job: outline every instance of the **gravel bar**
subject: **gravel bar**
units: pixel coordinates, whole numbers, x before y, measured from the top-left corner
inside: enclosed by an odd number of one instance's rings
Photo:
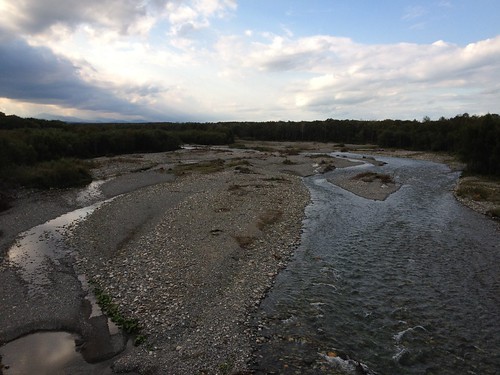
[[[147,187],[119,197],[104,205],[76,227],[70,240],[78,254],[77,269],[99,285],[119,307],[124,316],[138,319],[146,342],[130,351],[113,364],[114,372],[135,372],[153,374],[213,374],[244,373],[251,358],[252,345],[257,339],[249,322],[250,316],[299,242],[304,210],[310,199],[309,194],[299,176],[261,170],[250,173],[240,173],[235,169],[204,175],[195,174],[183,177],[172,183],[165,183]]]

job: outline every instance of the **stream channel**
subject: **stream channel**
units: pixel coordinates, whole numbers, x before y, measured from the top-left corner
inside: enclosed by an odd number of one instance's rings
[[[376,157],[388,164],[382,167],[367,165],[353,167],[307,178],[305,182],[312,194],[312,203],[307,207],[301,244],[285,271],[280,274],[256,317],[263,343],[257,348],[254,369],[257,373],[302,374],[443,374],[500,374],[500,240],[498,224],[458,203],[451,192],[460,174],[441,164],[407,159]],[[359,197],[328,182],[328,178],[338,173],[358,173],[366,170],[390,174],[402,187],[382,202]]]
[[[106,201],[102,201],[60,216],[20,234],[7,253],[9,267],[16,270],[23,282],[26,299],[34,304],[39,303],[51,305],[68,302],[69,309],[62,308],[62,318],[56,315],[49,317],[50,323],[40,322],[40,326],[49,330],[39,331],[23,336],[0,347],[0,356],[5,367],[2,372],[6,375],[42,374],[86,374],[93,373],[106,374],[112,372],[106,360],[120,353],[126,348],[127,338],[101,311],[90,289],[88,281],[84,275],[76,275],[72,266],[75,255],[64,239],[69,235],[72,226],[76,225]],[[78,199],[86,195],[95,195],[102,180],[92,184],[79,195]],[[73,292],[70,299],[66,293],[68,285]],[[77,301],[83,297],[79,307]],[[59,288],[60,282],[66,286]],[[36,316],[36,308],[32,312]],[[47,320],[46,316],[40,320]]]
[[[123,354],[131,344],[126,334],[117,328],[101,311],[89,287],[87,277],[75,273],[74,262],[78,254],[67,244],[72,228],[101,206],[121,195],[147,186],[174,180],[173,176],[159,171],[151,170],[94,182],[80,191],[66,192],[75,206],[82,207],[20,233],[0,264],[1,278],[0,303],[0,346],[0,374],[9,375],[24,375],[93,374],[100,375],[112,373],[111,365],[117,355]],[[138,222],[143,219],[140,212],[134,219]]]
[[[413,374],[498,374],[500,367],[500,240],[497,224],[459,204],[451,193],[459,175],[441,164],[404,159],[378,157],[386,166],[361,165],[306,178],[305,183],[312,194],[312,203],[307,207],[301,244],[287,268],[279,276],[256,316],[263,342],[256,348],[255,373],[304,374],[342,373]],[[75,349],[94,337],[112,348],[124,344],[123,338],[110,328],[106,318],[90,310],[96,304],[87,300],[87,311],[81,311],[86,279],[75,276],[72,266],[73,254],[61,244],[68,228],[98,207],[98,203],[62,216],[23,233],[9,251],[10,268],[2,270],[14,285],[19,277],[24,280],[17,288],[23,290],[26,299],[1,307],[7,321],[29,322],[21,330],[31,334],[10,342],[0,348],[5,374],[104,374],[112,372],[106,362],[90,364]],[[374,201],[357,196],[328,182],[328,177],[340,173],[356,173],[366,170],[391,174],[401,188],[383,201]],[[90,362],[99,362],[102,351],[97,350]],[[99,193],[99,186],[92,185],[87,193]],[[6,331],[6,336],[19,337],[19,333]],[[75,296],[62,301],[59,295]],[[7,296],[18,292],[14,290],[4,292]],[[95,334],[105,331],[104,339]]]

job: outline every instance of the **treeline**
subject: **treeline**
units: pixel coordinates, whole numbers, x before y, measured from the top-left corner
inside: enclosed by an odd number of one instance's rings
[[[64,122],[35,119],[25,119],[15,116],[6,116],[0,112],[0,187],[22,185],[46,188],[51,187],[66,187],[86,184],[91,181],[88,165],[81,160],[97,157],[133,153],[161,152],[175,150],[185,143],[212,145],[227,144],[235,142],[231,128],[210,124],[174,124],[164,123],[142,124],[69,124]]]
[[[471,116],[464,114],[448,119],[442,118],[438,120],[410,121],[392,120],[374,121],[340,120],[329,119],[325,121],[299,122],[274,122],[258,123],[254,122],[232,123],[226,123],[233,131],[235,136],[247,139],[281,141],[309,141],[360,144],[372,144],[387,148],[397,148],[426,151],[442,151],[457,155],[464,161],[471,172],[476,173],[500,176],[500,116],[496,114],[490,114],[482,116]]]
[[[70,124],[60,121],[51,121],[36,119],[25,119],[15,116],[6,116],[0,112],[0,185],[11,182],[35,186],[62,186],[86,183],[90,177],[88,170],[79,160],[108,155],[168,151],[177,149],[183,144],[221,145],[233,143],[235,138],[268,141],[311,141],[377,145],[381,147],[431,151],[442,151],[458,155],[467,165],[470,172],[500,176],[500,116],[495,114],[480,116],[461,115],[447,119],[416,121],[387,120],[379,121],[335,120],[296,122],[235,122],[213,123],[155,123],[133,124]],[[67,175],[77,171],[77,176]]]

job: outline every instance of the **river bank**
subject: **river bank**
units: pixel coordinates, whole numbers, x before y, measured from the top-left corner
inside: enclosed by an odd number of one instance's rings
[[[298,241],[304,209],[310,198],[299,177],[319,172],[326,167],[333,168],[353,164],[347,160],[322,157],[311,158],[290,152],[189,148],[170,153],[96,159],[95,178],[102,181],[87,190],[25,194],[18,197],[13,207],[0,215],[2,233],[1,294],[0,341],[4,343],[38,330],[61,330],[83,334],[88,311],[82,312],[82,297],[86,294],[77,279],[83,273],[113,299],[123,315],[138,320],[146,339],[145,343],[114,363],[114,371],[161,372],[168,367],[170,373],[203,372],[218,373],[225,369],[233,371],[244,368],[251,351],[252,335],[246,319],[250,310],[256,306]],[[63,213],[111,197],[117,198],[97,209],[84,221],[71,230],[70,246],[75,250],[61,260],[40,262],[49,264],[49,270],[33,272],[45,272],[43,291],[32,294],[29,285],[6,255],[17,234]]]
[[[105,181],[96,188],[96,195],[86,197],[74,191],[56,192],[21,197],[13,208],[0,215],[0,227],[4,233],[0,243],[3,255],[18,233],[70,210],[104,198],[117,197],[96,210],[84,221],[74,227],[69,242],[75,253],[74,275],[84,274],[95,282],[119,307],[122,314],[138,320],[146,342],[115,361],[113,367],[115,372],[166,373],[232,373],[246,371],[253,345],[261,338],[248,319],[299,242],[304,210],[310,199],[301,177],[362,163],[368,160],[352,161],[345,157],[332,157],[325,154],[340,150],[339,146],[328,144],[287,144],[267,142],[250,144],[241,149],[215,148],[189,148],[170,153],[133,155],[97,159],[93,177]],[[37,329],[54,310],[37,307],[37,314],[32,314],[23,284],[4,258],[0,267],[0,282],[7,287],[1,297],[3,317],[0,326],[0,339],[8,331],[11,339]],[[13,306],[25,306],[26,313],[15,319]],[[66,329],[78,332],[78,322]],[[372,186],[372,190],[385,192],[383,186]],[[61,290],[63,302],[67,290]],[[42,329],[57,329],[44,325]],[[300,154],[304,150],[314,154]]]

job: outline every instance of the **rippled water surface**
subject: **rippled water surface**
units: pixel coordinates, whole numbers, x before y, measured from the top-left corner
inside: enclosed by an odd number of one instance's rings
[[[306,180],[314,202],[308,207],[302,244],[288,268],[278,278],[276,284],[263,304],[261,314],[263,343],[258,350],[256,369],[260,372],[297,373],[351,373],[374,372],[380,374],[498,374],[500,370],[500,237],[497,224],[462,206],[454,198],[451,191],[459,175],[443,165],[427,162],[387,158],[379,158],[389,163],[383,167],[355,167],[392,174],[403,187],[384,201],[373,201],[356,196],[326,181],[324,177],[315,176]],[[347,173],[339,170],[331,173]]]

